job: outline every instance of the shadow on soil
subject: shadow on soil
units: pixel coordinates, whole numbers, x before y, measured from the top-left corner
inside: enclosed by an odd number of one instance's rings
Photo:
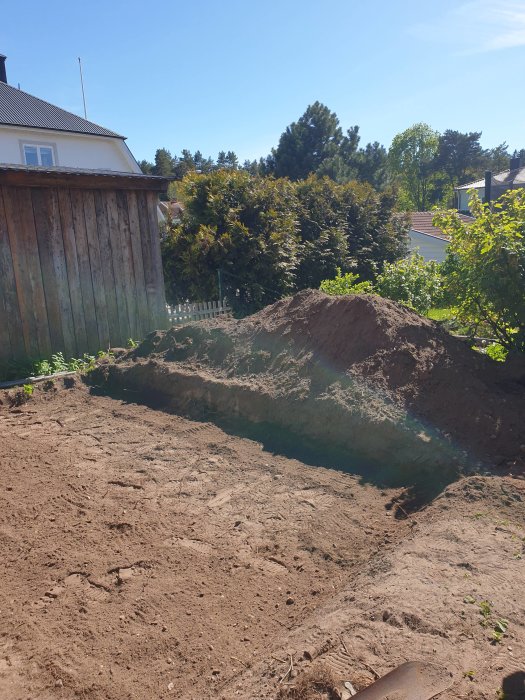
[[[523,700],[525,697],[525,671],[519,671],[504,678],[501,686],[502,693],[501,697],[507,700]]]
[[[403,519],[422,508],[436,497],[448,485],[459,478],[461,472],[453,466],[449,471],[428,468],[422,471],[411,469],[409,465],[404,469],[374,462],[363,456],[318,440],[311,440],[284,427],[266,422],[253,423],[238,417],[230,417],[196,406],[189,410],[182,411],[174,408],[168,397],[157,392],[118,388],[113,385],[90,386],[90,392],[95,395],[109,396],[127,403],[144,405],[152,409],[198,421],[211,422],[230,435],[248,439],[261,443],[264,450],[270,453],[299,461],[309,466],[329,468],[358,476],[363,483],[368,483],[380,488],[400,488],[405,490],[387,506],[397,519]]]

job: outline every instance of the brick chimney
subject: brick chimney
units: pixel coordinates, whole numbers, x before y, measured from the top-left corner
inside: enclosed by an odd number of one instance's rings
[[[510,171],[516,170],[520,168],[520,158],[518,155],[518,157],[510,159]]]
[[[5,55],[0,54],[0,82],[8,83],[7,82],[6,69],[5,65],[6,57]]]

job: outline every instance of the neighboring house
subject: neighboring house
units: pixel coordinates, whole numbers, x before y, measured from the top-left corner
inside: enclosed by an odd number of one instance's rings
[[[417,250],[423,257],[427,261],[433,260],[437,262],[443,262],[446,256],[446,250],[450,239],[438,228],[431,223],[434,216],[434,212],[411,212],[411,227],[409,233],[409,250],[413,251]],[[467,223],[473,221],[472,217],[460,214],[460,218]]]
[[[498,198],[506,191],[510,189],[521,188],[525,187],[525,166],[520,165],[520,158],[511,159],[509,169],[492,175],[491,180],[491,188],[490,198],[492,201]],[[458,200],[458,210],[465,213],[469,212],[470,189],[476,190],[481,200],[484,200],[486,195],[485,190],[486,183],[484,178],[474,182],[468,183],[455,188]]]
[[[141,173],[140,168],[125,142],[125,137],[64,110],[7,84],[5,57],[0,54],[0,164],[10,165],[37,166],[48,168],[77,168],[83,170],[113,171],[125,173]]]

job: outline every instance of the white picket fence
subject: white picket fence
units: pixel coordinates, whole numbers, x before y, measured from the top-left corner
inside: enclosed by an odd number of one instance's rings
[[[167,305],[167,309],[170,325],[174,325],[183,324],[192,321],[202,320],[208,318],[213,318],[231,313],[231,309],[225,300],[221,301],[214,301],[190,303],[179,304],[173,306]]]

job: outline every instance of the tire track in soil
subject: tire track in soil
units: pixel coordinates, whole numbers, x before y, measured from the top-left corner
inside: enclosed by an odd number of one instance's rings
[[[483,508],[475,502],[458,525],[464,500],[442,499],[431,513],[404,522],[387,515],[387,505],[399,495],[400,489],[379,489],[359,482],[359,478],[265,452],[258,443],[228,435],[215,426],[90,394],[82,387],[49,394],[39,391],[16,415],[0,405],[0,533],[0,554],[7,565],[0,575],[0,629],[11,646],[7,655],[17,663],[0,670],[0,699],[83,697],[87,700],[145,700],[152,697],[199,698],[209,693],[228,698],[275,697],[276,681],[267,671],[292,648],[299,656],[306,648],[340,674],[358,671],[366,676],[365,663],[385,673],[417,640],[421,653],[446,658],[452,643],[460,645],[466,660],[483,668],[488,644],[493,675],[519,666],[523,613],[516,595],[522,569],[515,555],[519,524],[502,525],[506,510],[494,497],[494,512],[480,519],[473,516]],[[493,649],[479,634],[478,612],[471,606],[462,620],[463,596],[472,590],[490,599],[493,587],[501,591],[494,601],[494,611],[512,622],[515,657],[505,648]],[[400,582],[415,579],[420,587],[410,593],[400,592]],[[338,636],[343,635],[353,659],[349,667]],[[450,641],[431,631],[455,629]],[[443,514],[438,508],[454,503],[458,512]],[[245,665],[252,667],[253,679],[247,678]],[[461,597],[451,592],[460,581]],[[382,618],[386,610],[392,612],[390,623]],[[504,555],[506,566],[492,557]]]
[[[0,671],[0,698],[7,687],[9,700],[79,695],[88,700],[140,700],[166,696],[172,682],[170,697],[188,699],[219,690],[248,666],[269,656],[283,638],[336,593],[385,538],[400,538],[409,525],[384,516],[386,503],[398,494],[359,483],[359,478],[265,452],[259,443],[225,434],[219,427],[89,393],[82,387],[54,392],[37,391],[17,415],[0,406],[0,494],[7,506],[0,513],[0,528],[7,528],[0,542],[0,555],[10,565],[2,575],[0,590],[0,624],[13,642],[22,675],[12,686]],[[24,439],[14,435],[17,429],[29,434]]]

